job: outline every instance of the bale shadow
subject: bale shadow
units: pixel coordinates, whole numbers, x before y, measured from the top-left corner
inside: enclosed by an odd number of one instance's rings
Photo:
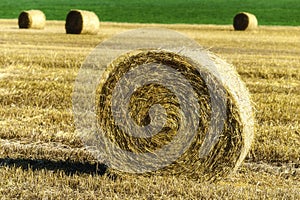
[[[110,177],[109,173],[107,171],[108,167],[104,164],[100,164],[98,163],[92,164],[87,162],[85,163],[77,162],[69,160],[65,161],[56,161],[44,159],[38,159],[18,158],[0,158],[0,168],[5,166],[10,167],[19,167],[23,169],[24,170],[31,170],[36,171],[44,169],[54,171],[63,171],[68,175],[81,174],[85,174],[98,175],[102,176],[106,174]]]

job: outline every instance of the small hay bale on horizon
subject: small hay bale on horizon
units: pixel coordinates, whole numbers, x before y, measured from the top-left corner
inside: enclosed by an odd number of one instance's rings
[[[258,24],[258,22],[256,16],[250,13],[245,12],[241,12],[237,14],[236,14],[233,20],[233,25],[235,30],[248,30],[257,28]]]
[[[99,19],[97,15],[94,12],[82,10],[72,10],[67,14],[65,26],[66,32],[68,34],[97,34],[99,30]]]
[[[19,16],[18,19],[18,24],[20,29],[44,29],[46,22],[46,17],[44,13],[42,11],[38,10],[29,10],[25,11],[22,11]]]

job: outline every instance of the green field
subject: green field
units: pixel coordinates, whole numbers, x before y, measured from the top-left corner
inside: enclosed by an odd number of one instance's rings
[[[10,19],[11,18],[17,18],[20,12],[27,9],[39,9],[44,11],[48,20],[64,20],[69,10],[74,8],[81,9],[92,10],[100,17],[101,21],[129,22],[152,23],[165,23],[169,24],[178,23],[201,24],[231,24],[233,16],[238,12],[243,11],[247,11],[256,15],[260,25],[291,25],[295,26],[300,25],[300,0],[281,0],[265,1],[247,0],[243,1],[235,0],[226,1],[222,0],[167,0],[163,1],[159,0],[120,0],[116,1],[108,0],[91,0],[87,1],[75,0],[52,0],[51,2],[46,0],[21,0],[17,1],[5,0],[1,0],[0,5],[0,18]]]

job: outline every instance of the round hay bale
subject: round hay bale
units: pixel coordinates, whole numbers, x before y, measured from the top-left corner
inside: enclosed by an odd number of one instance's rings
[[[217,180],[227,175],[237,168],[245,157],[250,147],[253,135],[253,117],[247,91],[242,90],[243,85],[234,69],[224,63],[217,57],[212,55],[212,58],[218,66],[223,79],[219,80],[210,72],[204,69],[198,73],[199,67],[197,63],[185,56],[164,50],[146,50],[134,50],[119,57],[112,62],[106,70],[97,89],[98,105],[97,110],[98,124],[105,132],[105,137],[124,151],[139,154],[156,154],[158,150],[175,140],[182,127],[191,127],[193,120],[200,123],[195,135],[191,141],[182,143],[187,145],[186,149],[181,152],[178,158],[164,167],[154,171],[150,171],[142,174],[181,175],[202,181]],[[182,92],[182,82],[174,79],[175,85],[168,87],[155,83],[150,83],[134,90],[132,94],[126,90],[131,87],[123,83],[144,81],[152,72],[158,80],[177,78],[172,76],[159,78],[165,71],[158,72],[146,67],[153,65],[158,65],[157,71],[160,66],[168,66],[181,74],[187,80],[196,96],[198,105],[200,109],[198,119],[192,119],[182,122],[182,110],[184,102],[189,105],[190,96],[183,94],[183,102],[175,95],[173,91]],[[123,121],[117,122],[113,109],[119,113],[128,109],[130,117],[135,121],[136,125],[142,127],[151,124],[155,119],[150,108],[158,104],[165,109],[164,117],[165,121],[162,129],[156,134],[149,137],[141,137],[129,134],[133,129],[125,117],[119,117]],[[126,162],[148,167],[147,159],[139,159],[135,158],[131,160],[122,152],[113,150],[116,162],[122,165]],[[125,75],[139,66],[146,66],[138,76],[124,82],[121,81]],[[128,107],[122,107],[122,102],[112,103],[113,99],[124,99],[127,95],[131,95]],[[182,147],[173,144],[167,147],[167,152],[178,152]],[[211,128],[213,122],[223,127],[219,135],[215,133],[216,127]],[[180,142],[188,138],[190,133],[185,132],[176,139]],[[223,97],[217,92],[211,96],[209,89],[225,92]],[[158,156],[162,160],[171,160],[165,153]],[[124,88],[114,94],[118,84]],[[222,109],[221,98],[225,98],[225,105]],[[223,122],[219,118],[222,114],[226,115]],[[213,106],[212,101],[217,102]]]
[[[255,15],[245,12],[241,12],[236,15],[235,16],[233,20],[233,25],[235,30],[248,30],[257,28],[258,24],[257,17],[256,19]]]
[[[254,133],[254,120],[248,91],[245,85],[241,80],[234,67],[206,50],[196,42],[176,32],[167,29],[147,28],[125,32],[101,43],[87,58],[81,68],[76,80],[73,96],[73,103],[74,119],[76,126],[76,133],[82,140],[86,148],[99,162],[107,165],[110,172],[121,176],[131,174],[154,175],[172,175],[188,177],[201,181],[208,180],[218,180],[238,168],[250,149]]]
[[[67,14],[65,26],[66,32],[68,34],[97,34],[99,30],[99,19],[97,15],[94,12],[81,10],[72,10]]]
[[[22,11],[19,16],[18,18],[18,22],[19,28],[32,29],[44,29],[46,22],[46,17],[44,13],[42,11],[38,10],[29,10],[27,11]]]

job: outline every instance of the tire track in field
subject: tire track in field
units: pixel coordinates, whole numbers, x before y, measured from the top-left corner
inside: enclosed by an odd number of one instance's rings
[[[32,170],[40,170],[44,169],[48,170],[55,171],[61,170],[70,175],[75,174],[94,174],[101,175],[108,174],[106,165],[100,163],[93,159],[84,148],[72,148],[66,145],[55,142],[46,143],[40,142],[19,141],[15,140],[0,139],[0,167],[20,167],[25,170],[31,169]]]
[[[15,140],[0,139],[0,166],[20,166],[24,168],[29,165],[35,169],[40,169],[44,168],[52,170],[61,169],[69,173],[77,172],[82,173],[91,173],[95,172],[99,174],[104,174],[106,170],[106,166],[104,164],[100,164],[84,147],[71,147],[67,145],[56,142],[38,142]],[[253,172],[263,172],[271,175],[282,176],[287,178],[292,177],[300,178],[300,165],[295,163],[284,163],[244,162],[240,167]],[[70,171],[69,169],[74,169]]]
[[[86,149],[82,147],[78,148],[78,147],[74,148],[67,145],[56,142],[49,142],[45,143],[40,141],[34,142],[27,140],[16,140],[0,139],[0,155],[3,157],[8,157],[17,158],[15,157],[24,158],[37,159],[60,160],[64,161],[67,160],[72,160],[78,162],[96,162],[96,160],[90,155]]]

